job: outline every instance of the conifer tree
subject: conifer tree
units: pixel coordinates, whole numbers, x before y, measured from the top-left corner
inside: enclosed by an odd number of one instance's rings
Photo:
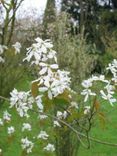
[[[45,11],[43,20],[44,32],[44,36],[45,38],[50,37],[50,35],[53,29],[53,22],[55,21],[56,17],[56,13],[55,0],[48,0],[47,2]]]

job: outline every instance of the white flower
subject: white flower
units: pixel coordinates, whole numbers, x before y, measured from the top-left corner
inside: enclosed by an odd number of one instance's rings
[[[43,80],[39,80],[44,83],[44,86],[39,88],[39,91],[42,92],[48,92],[48,96],[50,100],[51,99],[54,97],[58,96],[58,95],[63,93],[65,90],[66,89],[70,90],[70,81],[71,83],[69,76],[68,78],[69,72],[57,70],[58,71],[54,73],[54,75],[43,77]]]
[[[9,114],[7,110],[5,112],[4,110],[3,116],[3,120],[7,121],[11,121],[11,114]]]
[[[82,82],[82,86],[85,88],[93,87],[92,86],[92,79],[87,79],[89,80],[85,80]]]
[[[96,96],[96,93],[94,93],[89,89],[85,89],[81,92],[82,93],[80,94],[85,96],[84,101],[85,102],[88,100],[89,96]]]
[[[114,75],[114,78],[113,76],[112,81],[114,81],[116,86],[117,84],[117,75]]]
[[[22,131],[26,130],[31,131],[31,125],[28,123],[23,123]]]
[[[15,54],[16,54],[20,53],[21,45],[19,42],[17,42],[13,45],[12,45],[15,49]]]
[[[35,98],[37,99],[35,99],[40,112],[43,112],[43,107],[44,109],[42,102],[42,95],[40,95]]]
[[[48,116],[46,115],[39,115],[39,119],[42,120],[48,118]]]
[[[30,60],[32,65],[33,64],[39,65],[40,62],[45,62],[49,59],[53,59],[56,61],[54,62],[58,62],[56,60],[56,52],[55,54],[51,48],[53,47],[53,46],[51,42],[49,41],[51,40],[47,40],[43,41],[42,39],[38,38],[34,40],[36,40],[36,43],[32,44],[32,46],[26,50],[28,50],[28,51],[26,55],[28,56],[23,60],[25,61],[26,59],[29,63]]]
[[[4,124],[2,119],[0,117],[0,126],[4,126],[2,125]]]
[[[40,131],[39,135],[36,137],[39,139],[47,140],[49,136],[45,131]]]
[[[0,45],[0,55],[3,54],[4,50],[7,50],[8,49],[7,46],[4,45]]]
[[[8,134],[11,135],[15,132],[15,130],[13,126],[9,127],[8,128]]]
[[[114,81],[117,86],[117,60],[115,58],[112,62],[112,64],[111,62],[107,68],[107,70],[110,70],[113,75],[112,81]]]
[[[48,59],[53,59],[53,57],[55,61],[57,64],[57,60],[56,53],[57,55],[56,51],[52,50],[51,50],[48,55],[47,54]]]
[[[92,81],[101,81],[106,83],[110,82],[109,81],[105,79],[105,75],[102,75],[98,76],[92,76],[91,80],[92,78]]]
[[[114,94],[114,91],[115,87],[109,83],[104,87],[107,91],[109,95],[110,94]]]
[[[55,120],[53,124],[54,124],[54,127],[61,127],[61,126],[58,121]]]
[[[62,119],[63,113],[59,111],[57,111],[57,115],[56,115],[58,119]]]
[[[63,115],[63,117],[65,120],[68,114],[67,111],[64,111],[62,117]]]
[[[89,106],[85,106],[84,109],[84,113],[85,115],[89,113],[90,113],[90,111],[91,107]]]
[[[73,107],[77,109],[78,109],[78,104],[74,101],[71,102],[71,107]]]
[[[42,92],[48,91],[48,98],[51,99],[52,99],[53,95],[52,94],[51,89],[49,89],[46,87],[41,87],[40,86],[39,91]]]
[[[2,153],[2,149],[0,147],[0,155]]]
[[[52,152],[56,151],[55,150],[55,148],[53,144],[48,143],[48,144],[45,148],[44,146],[44,150]]]
[[[26,138],[22,138],[21,141],[21,142],[22,149],[25,149],[27,153],[31,153],[32,151],[33,146],[34,148],[34,143],[33,143],[30,141],[29,141],[27,137]]]
[[[111,62],[107,68],[107,70],[110,70],[113,74],[117,72],[117,60],[115,58],[112,62],[112,64]]]
[[[56,115],[58,119],[60,119],[64,118],[64,120],[67,116],[68,114],[65,110],[63,113],[59,111],[57,111],[57,115]]]
[[[10,102],[10,108],[14,107],[15,106],[17,111],[21,117],[25,116],[28,117],[29,115],[27,113],[29,109],[32,109],[32,105],[34,101],[33,97],[31,97],[30,92],[25,92],[23,91],[19,92],[15,89],[9,94],[11,95]]]
[[[114,93],[115,88],[112,84],[111,86],[111,82],[107,82],[109,83],[103,88],[105,89],[107,93],[106,93],[102,90],[100,91],[101,95],[102,98],[109,101],[112,106],[114,102],[115,103],[117,100],[113,97],[115,96],[113,96],[115,92]]]
[[[62,90],[69,89],[70,89],[69,86],[70,88],[71,78],[69,77],[70,73],[70,72],[65,71],[57,70],[56,77],[59,81],[59,84]]]
[[[44,75],[46,73],[50,74],[51,72],[52,74],[52,70],[54,70],[58,69],[58,64],[51,64],[51,65],[44,63],[40,62],[42,63],[39,64],[42,68],[39,73],[40,75]]]
[[[39,37],[35,39],[40,46],[44,44],[45,47],[50,49],[51,47],[52,49],[53,45],[50,41],[49,39],[48,39],[44,41],[40,38]]]
[[[112,96],[112,94],[107,93],[106,95],[102,89],[100,92],[101,93],[101,97],[104,99],[109,101],[112,106],[113,106],[113,102],[114,104],[117,100]]]

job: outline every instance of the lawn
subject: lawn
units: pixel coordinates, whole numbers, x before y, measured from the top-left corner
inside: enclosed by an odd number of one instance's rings
[[[117,106],[112,107],[107,103],[105,103],[106,110],[104,111],[109,113],[104,113],[106,114],[105,121],[105,125],[103,125],[97,121],[97,122],[93,128],[90,134],[92,136],[95,138],[99,139],[103,142],[104,141],[111,143],[113,143],[117,144],[117,115],[116,117],[117,113]],[[117,147],[114,147],[93,142],[91,142],[91,148],[89,149],[84,149],[81,145],[79,152],[79,156],[117,156]]]

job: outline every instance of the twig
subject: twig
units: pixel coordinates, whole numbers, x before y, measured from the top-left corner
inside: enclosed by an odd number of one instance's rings
[[[42,113],[46,115],[47,115],[47,116],[57,120],[65,125],[69,128],[75,133],[78,135],[82,136],[82,137],[86,138],[88,137],[84,134],[79,132],[70,125],[64,121],[60,119],[59,119],[56,117],[46,113]],[[115,144],[107,142],[102,141],[98,139],[96,139],[92,137],[89,136],[89,139],[94,142],[106,145],[110,146],[117,147],[117,144]],[[38,111],[32,110],[30,110],[36,113],[40,113]]]
[[[0,99],[7,101],[10,101],[9,98],[6,98],[2,96],[0,96]]]
[[[84,134],[80,132],[79,132],[75,129],[69,124],[62,120],[57,118],[57,117],[51,115],[46,113],[41,113],[46,115],[47,115],[47,116],[57,120],[65,125],[69,128],[75,133],[76,133],[78,137],[79,135],[85,138],[86,138],[88,137]],[[114,147],[117,147],[117,144],[110,143],[108,142],[102,141],[98,139],[96,139],[92,137],[89,136],[89,139],[94,142],[106,145]],[[10,101],[9,98],[6,98],[2,96],[0,96],[0,99],[7,100],[5,101]],[[39,112],[35,110],[31,110],[32,112],[39,113]]]

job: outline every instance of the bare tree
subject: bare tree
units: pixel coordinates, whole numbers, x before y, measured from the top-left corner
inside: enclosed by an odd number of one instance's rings
[[[16,17],[16,13],[21,4],[24,0],[10,0],[8,3],[7,0],[2,0],[1,2],[1,6],[4,10],[4,16],[5,14],[4,21],[2,29],[1,40],[0,40],[2,45],[9,45],[11,41],[13,34],[15,22]]]

